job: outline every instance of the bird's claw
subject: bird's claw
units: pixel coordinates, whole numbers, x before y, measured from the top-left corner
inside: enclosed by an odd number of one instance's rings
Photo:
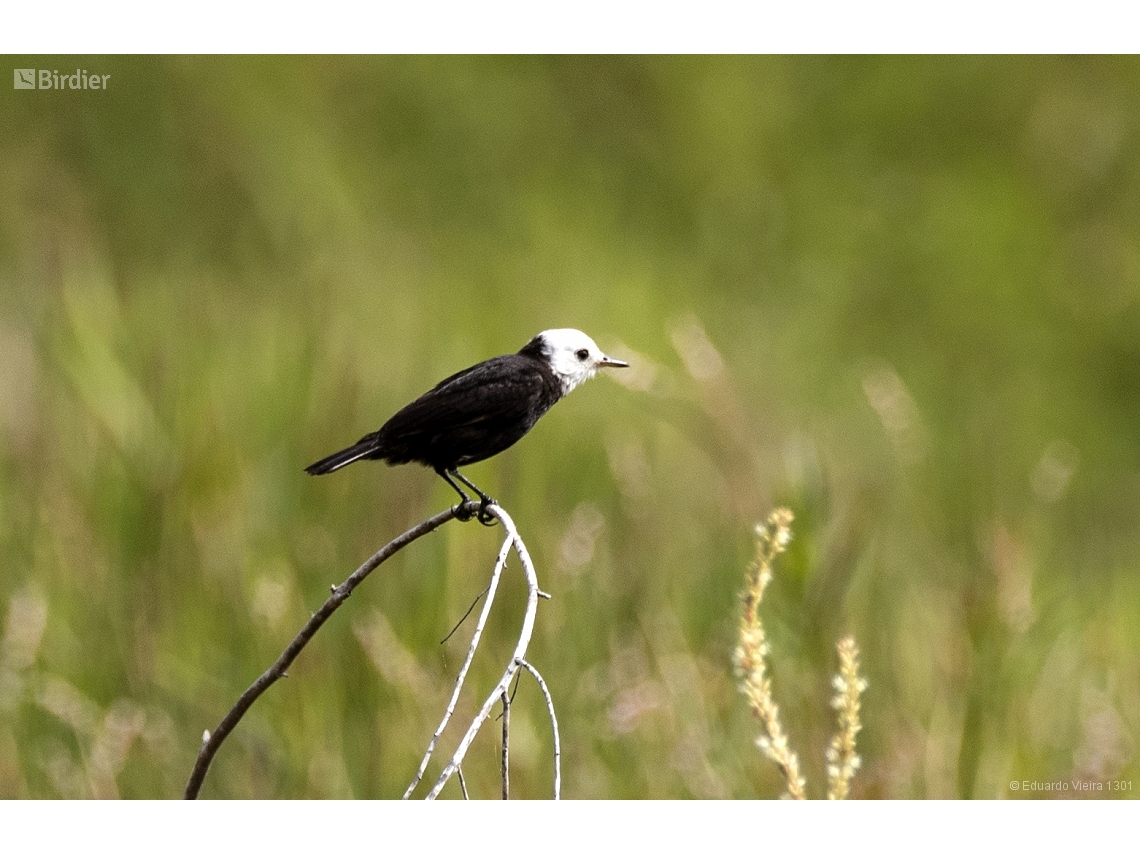
[[[487,506],[496,504],[495,500],[489,497],[484,497],[480,503],[477,513],[477,517],[480,523],[485,526],[490,527],[494,526],[498,520],[494,516],[487,511]]]
[[[467,501],[461,501],[453,510],[454,518],[462,522],[469,521],[476,513],[469,507]]]

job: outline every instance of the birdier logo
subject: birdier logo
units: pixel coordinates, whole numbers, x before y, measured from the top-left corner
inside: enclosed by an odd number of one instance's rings
[[[61,73],[57,70],[39,69],[14,69],[14,89],[107,89],[110,76],[90,73],[85,69],[77,69],[73,74]]]

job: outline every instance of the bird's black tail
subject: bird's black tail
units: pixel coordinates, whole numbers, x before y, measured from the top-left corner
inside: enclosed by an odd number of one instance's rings
[[[377,444],[374,438],[370,436],[363,439],[351,447],[341,450],[310,465],[304,470],[311,475],[321,475],[330,473],[360,459],[368,457],[377,451]]]

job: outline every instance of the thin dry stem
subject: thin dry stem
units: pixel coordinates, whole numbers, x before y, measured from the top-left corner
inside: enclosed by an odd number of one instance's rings
[[[515,649],[498,683],[491,691],[463,737],[451,759],[427,795],[428,800],[435,799],[446,783],[455,774],[479,730],[488,717],[493,706],[508,689],[525,656],[533,630],[540,590],[534,567],[528,551],[509,515],[499,505],[489,505],[485,511],[499,519],[507,533],[509,541],[519,558],[524,571],[527,588],[527,603]],[[493,592],[489,593],[485,609],[489,607]]]
[[[457,675],[451,696],[441,720],[431,739],[415,775],[403,795],[403,799],[408,799],[421,781],[436,747],[454,712],[469,669],[479,644],[490,613],[505,564],[511,548],[514,542],[509,533],[500,548],[488,587],[484,593],[485,597],[466,656]],[[487,510],[492,513],[500,509],[492,504]]]
[[[832,739],[826,753],[828,782],[828,799],[841,800],[847,797],[851,780],[860,766],[862,760],[856,752],[856,737],[861,728],[860,713],[860,696],[867,687],[867,682],[859,676],[858,669],[859,650],[853,637],[849,635],[838,642],[839,672],[832,681],[836,692],[831,705],[837,710],[838,732]]]
[[[561,754],[559,730],[552,697],[545,681],[535,667],[525,660],[520,660],[519,664],[535,678],[543,694],[552,726],[553,738],[554,786],[553,800],[560,800],[561,769],[560,764]]]
[[[741,689],[764,731],[757,741],[758,747],[779,767],[785,778],[788,797],[801,800],[805,798],[805,781],[801,774],[797,754],[791,749],[779,719],[779,709],[773,697],[765,659],[770,650],[758,611],[765,590],[772,577],[771,565],[774,558],[785,550],[791,539],[792,511],[780,507],[771,513],[766,523],[757,526],[756,556],[750,565],[743,597],[744,605],[739,634],[739,642],[734,654],[735,666]]]
[[[509,800],[510,796],[509,771],[509,748],[510,710],[511,702],[506,691],[500,696],[503,710],[501,715],[502,723],[501,763],[502,799]]]

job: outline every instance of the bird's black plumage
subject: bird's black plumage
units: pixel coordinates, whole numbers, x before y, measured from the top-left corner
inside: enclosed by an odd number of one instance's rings
[[[326,474],[358,459],[386,460],[390,465],[417,462],[442,472],[489,458],[516,443],[562,395],[561,386],[546,362],[521,353],[491,359],[449,377],[393,415],[380,429],[363,437],[353,446],[315,463],[305,470],[311,474]]]
[[[624,367],[626,363],[604,356],[587,336],[575,330],[550,330],[535,337],[518,353],[492,358],[449,377],[393,415],[380,429],[361,438],[358,442],[305,468],[310,475],[327,474],[360,459],[383,460],[392,465],[416,462],[435,469],[466,501],[468,496],[451,478],[452,474],[477,492],[485,505],[492,500],[458,472],[458,467],[487,459],[517,443],[560,398],[602,366]]]

